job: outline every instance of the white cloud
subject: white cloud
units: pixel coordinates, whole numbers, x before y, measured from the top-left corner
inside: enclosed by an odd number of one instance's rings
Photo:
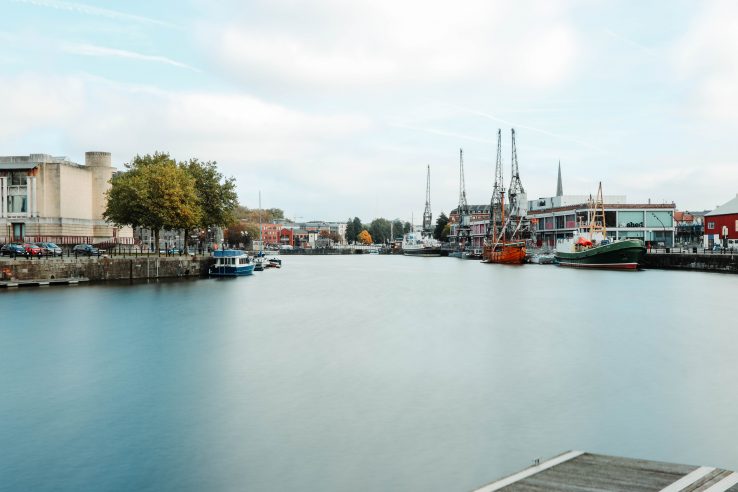
[[[362,4],[325,0],[311,5],[290,4],[290,18],[283,16],[284,6],[272,4],[253,17],[251,8],[241,15],[233,14],[226,20],[214,19],[207,23],[201,37],[210,42],[222,65],[245,80],[252,80],[255,75],[284,82],[330,86],[422,83],[429,85],[481,79],[516,86],[540,88],[558,84],[571,76],[579,53],[577,34],[567,19],[567,9],[556,2],[493,2],[475,0],[453,5],[443,2],[381,0]]]
[[[87,44],[66,44],[62,46],[62,50],[67,53],[85,56],[112,57],[121,58],[160,63],[199,72],[200,70],[186,64],[163,56],[155,55],[149,55],[131,51],[106,47]]]
[[[725,122],[735,122],[735,116],[738,111],[738,30],[738,3],[728,0],[700,4],[704,10],[696,17],[687,33],[677,46],[675,53],[675,62],[678,73],[684,78],[696,84],[694,98],[691,102],[694,106],[694,112],[700,116]]]
[[[173,24],[163,21],[151,18],[93,6],[79,3],[56,0],[14,0],[15,2],[73,12],[89,15],[131,22],[159,25],[160,26],[174,28]]]
[[[82,157],[85,150],[99,149],[112,151],[117,165],[125,162],[137,153],[148,153],[158,150],[168,151],[178,159],[193,157],[218,161],[226,174],[240,176],[240,185],[246,184],[262,171],[273,174],[271,179],[298,180],[315,173],[307,163],[322,158],[322,150],[348,137],[365,131],[371,124],[366,119],[345,114],[315,115],[272,104],[246,94],[174,91],[112,83],[102,79],[75,76],[61,77],[29,75],[0,78],[0,94],[14,94],[4,104],[0,128],[0,145],[7,153],[27,154],[34,151]],[[53,129],[63,147],[48,148],[48,129]],[[330,166],[321,168],[322,177],[330,174]]]

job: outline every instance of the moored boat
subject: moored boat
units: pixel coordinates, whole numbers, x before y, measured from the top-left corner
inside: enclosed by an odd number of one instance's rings
[[[482,252],[483,262],[488,263],[511,264],[523,264],[527,261],[526,243],[521,234],[523,228],[524,216],[520,206],[521,198],[524,192],[519,176],[515,139],[515,132],[513,128],[512,132],[512,178],[509,190],[505,191],[502,170],[501,145],[501,131],[498,129],[498,143],[494,185],[490,210],[490,221],[487,238]],[[506,218],[506,209],[505,196],[506,192],[509,198],[508,215]]]
[[[605,239],[600,241],[588,239],[582,236],[578,236],[571,241],[561,241],[557,246],[556,257],[560,266],[567,267],[616,269],[633,270],[637,269],[646,251],[643,241],[636,239],[627,239],[612,241]]]
[[[440,242],[432,238],[426,236],[421,233],[410,232],[403,236],[402,247],[403,255],[410,256],[437,257],[442,256],[442,248]]]
[[[249,257],[242,251],[238,250],[219,250],[213,252],[213,256],[216,260],[214,265],[209,268],[209,274],[212,276],[239,276],[250,275],[253,273],[255,265],[251,261]]]
[[[596,199],[590,201],[590,218],[588,224],[581,224],[571,238],[558,241],[555,254],[560,266],[566,267],[631,270],[636,270],[646,251],[643,241],[639,239],[631,239],[611,240],[607,238],[602,190],[602,186],[600,182]]]

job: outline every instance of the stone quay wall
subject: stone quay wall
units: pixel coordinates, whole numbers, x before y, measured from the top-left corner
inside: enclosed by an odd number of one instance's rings
[[[702,271],[731,273],[738,273],[738,254],[711,254],[677,253],[650,253],[645,255],[643,263],[644,268]]]
[[[39,280],[86,277],[91,281],[125,280],[188,277],[198,277],[207,275],[208,268],[213,262],[212,257],[188,256],[160,257],[113,257],[102,257],[98,258],[78,257],[27,259],[0,259],[0,280]]]

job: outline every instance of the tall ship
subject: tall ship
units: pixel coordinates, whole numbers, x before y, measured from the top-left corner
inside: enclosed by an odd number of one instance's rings
[[[430,171],[428,165],[427,170],[426,199],[425,208],[423,218],[422,232],[411,231],[403,236],[402,245],[402,251],[404,255],[409,256],[435,257],[440,256],[444,253],[440,242],[432,237],[432,217],[430,201]]]
[[[526,262],[526,243],[522,233],[524,228],[524,213],[519,204],[525,199],[525,193],[520,180],[515,142],[515,132],[513,128],[512,132],[512,176],[509,190],[505,191],[502,170],[501,143],[501,130],[498,130],[498,141],[495,177],[490,210],[490,221],[482,255],[483,262],[488,263],[511,264],[522,264]],[[507,205],[505,201],[506,192],[509,199]],[[506,217],[506,207],[508,212]]]
[[[572,238],[557,241],[555,256],[560,266],[567,267],[630,270],[637,269],[646,251],[643,240],[633,239],[609,240],[607,236],[602,189],[602,185],[600,182],[596,198],[590,201],[589,222],[586,224],[580,223]]]

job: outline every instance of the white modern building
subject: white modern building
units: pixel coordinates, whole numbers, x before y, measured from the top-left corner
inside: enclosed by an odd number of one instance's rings
[[[131,244],[133,240],[132,230],[128,227],[118,228],[104,220],[102,215],[106,207],[106,193],[110,186],[110,180],[116,170],[112,165],[110,152],[86,152],[84,164],[75,163],[64,157],[56,157],[45,154],[31,154],[27,156],[0,156],[0,242],[21,241],[31,242],[48,241],[63,244],[90,243],[95,244],[106,243]]]

